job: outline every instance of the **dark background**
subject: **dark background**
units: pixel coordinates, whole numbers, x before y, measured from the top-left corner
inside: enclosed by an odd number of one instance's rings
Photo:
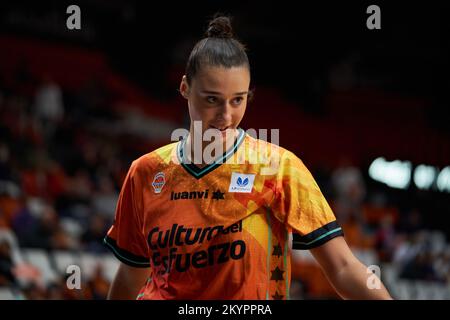
[[[339,3],[319,1],[313,3],[294,3],[290,1],[263,2],[247,1],[198,1],[194,4],[186,1],[164,2],[150,4],[145,1],[77,1],[82,13],[82,30],[70,31],[65,28],[66,8],[73,2],[61,1],[41,1],[37,3],[26,1],[5,2],[1,4],[1,26],[3,32],[43,39],[104,51],[116,67],[134,79],[147,90],[156,95],[175,94],[167,82],[167,73],[176,63],[183,67],[191,48],[204,32],[207,20],[217,11],[233,16],[233,25],[236,34],[249,48],[253,79],[256,84],[279,87],[294,101],[305,104],[307,108],[314,109],[309,103],[315,91],[312,87],[314,82],[326,82],[327,74],[334,64],[346,59],[352,59],[356,61],[358,75],[366,79],[372,86],[408,95],[436,99],[431,108],[443,106],[448,83],[446,79],[449,70],[448,13],[449,5],[442,1],[434,1],[426,4],[403,1],[374,3],[366,1]],[[366,26],[366,8],[371,4],[380,4],[382,13],[382,30],[368,30]]]

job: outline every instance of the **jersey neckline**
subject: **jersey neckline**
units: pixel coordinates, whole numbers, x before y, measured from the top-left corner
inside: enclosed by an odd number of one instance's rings
[[[177,154],[178,160],[183,168],[190,174],[197,179],[199,179],[217,168],[221,165],[225,163],[230,157],[234,155],[244,140],[245,136],[245,132],[242,128],[238,128],[238,136],[235,140],[232,147],[230,149],[223,153],[223,155],[212,163],[202,168],[199,167],[193,163],[185,163],[184,150],[185,145],[187,137],[177,143]]]

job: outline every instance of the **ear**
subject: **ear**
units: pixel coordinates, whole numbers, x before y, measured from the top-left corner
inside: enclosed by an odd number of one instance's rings
[[[189,85],[187,81],[186,75],[183,75],[180,85],[180,86],[179,90],[182,96],[186,99],[188,99],[189,95]]]

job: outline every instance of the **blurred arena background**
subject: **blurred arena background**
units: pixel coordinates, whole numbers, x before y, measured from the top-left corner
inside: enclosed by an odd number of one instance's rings
[[[255,98],[248,108],[242,128],[280,128],[280,144],[296,153],[310,169],[343,226],[347,241],[364,264],[381,266],[381,278],[396,299],[450,299],[450,125],[448,116],[450,87],[449,6],[442,2],[411,3],[328,3],[321,1],[314,5],[251,1],[201,1],[158,4],[119,0],[90,1],[3,1],[0,5],[0,299],[104,299],[118,263],[102,244],[102,240],[113,219],[115,204],[123,179],[132,160],[168,142],[173,129],[187,126],[189,120],[185,101],[179,97],[177,90],[189,52],[204,30],[208,18],[217,11],[232,15],[235,32],[249,48]],[[291,299],[338,299],[309,252],[294,251]],[[82,290],[68,290],[66,267],[72,264],[81,266]],[[67,7],[76,3],[81,9],[81,30],[66,29]],[[377,4],[381,7],[381,30],[368,30],[366,7]]]

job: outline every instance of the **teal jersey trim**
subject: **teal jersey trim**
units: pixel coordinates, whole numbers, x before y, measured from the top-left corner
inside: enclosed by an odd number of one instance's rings
[[[186,138],[179,142],[177,146],[177,156],[179,161],[182,166],[187,172],[193,176],[198,179],[202,177],[217,168],[224,163],[237,151],[239,147],[242,143],[244,139],[246,134],[243,129],[239,128],[239,133],[237,138],[232,148],[231,148],[226,152],[218,159],[213,163],[203,168],[198,168],[195,164],[189,163],[185,163],[185,156],[184,149],[186,142]]]

